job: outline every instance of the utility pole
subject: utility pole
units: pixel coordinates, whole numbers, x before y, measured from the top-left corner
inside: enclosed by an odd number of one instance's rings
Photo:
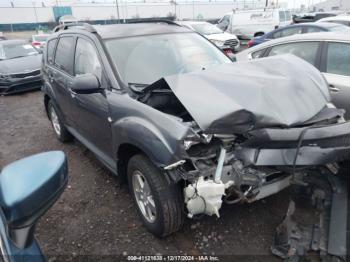
[[[119,11],[119,5],[118,0],[116,0],[116,9],[117,13],[118,23],[119,23],[120,16]]]
[[[32,2],[33,7],[36,21],[37,24],[38,22],[38,18],[35,4],[36,3]]]

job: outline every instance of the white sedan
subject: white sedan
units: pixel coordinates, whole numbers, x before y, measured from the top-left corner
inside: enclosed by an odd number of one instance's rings
[[[313,65],[322,72],[329,84],[329,88],[333,102],[337,108],[346,109],[345,118],[349,120],[350,116],[350,34],[342,34],[327,32],[322,33],[300,34],[269,41],[243,51],[236,55],[236,61],[241,61],[271,56],[286,54],[293,54],[305,60]],[[299,76],[290,75],[291,78]]]
[[[227,53],[229,49],[233,52],[238,52],[240,47],[240,42],[236,35],[225,32],[224,32],[220,29],[214,25],[207,22],[191,21],[178,21],[177,23],[190,29],[197,32],[205,37],[212,42],[217,46],[222,49]]]

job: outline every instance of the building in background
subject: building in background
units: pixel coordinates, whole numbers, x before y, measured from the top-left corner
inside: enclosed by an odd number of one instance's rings
[[[326,12],[331,11],[336,11],[340,10],[341,11],[345,11],[350,12],[350,0],[328,0],[314,5],[313,8],[314,11],[322,11]]]

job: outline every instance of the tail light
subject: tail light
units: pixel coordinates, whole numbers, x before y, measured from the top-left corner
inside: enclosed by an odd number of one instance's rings
[[[249,40],[247,44],[248,48],[252,47],[254,43],[253,39],[251,40]]]
[[[41,45],[41,43],[39,42],[34,41],[33,40],[32,45],[36,47],[40,47]]]

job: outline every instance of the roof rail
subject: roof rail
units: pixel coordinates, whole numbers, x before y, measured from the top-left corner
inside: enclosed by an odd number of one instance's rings
[[[152,18],[150,19],[138,19],[134,21],[129,21],[126,23],[165,23],[171,25],[182,26],[177,23],[171,20],[167,19]]]
[[[63,25],[59,25],[54,28],[53,31],[53,32],[57,32],[62,30],[66,30],[72,28],[82,29],[87,31],[91,33],[95,33],[97,32],[96,30],[91,24],[87,23],[77,22],[79,23],[72,23]]]

